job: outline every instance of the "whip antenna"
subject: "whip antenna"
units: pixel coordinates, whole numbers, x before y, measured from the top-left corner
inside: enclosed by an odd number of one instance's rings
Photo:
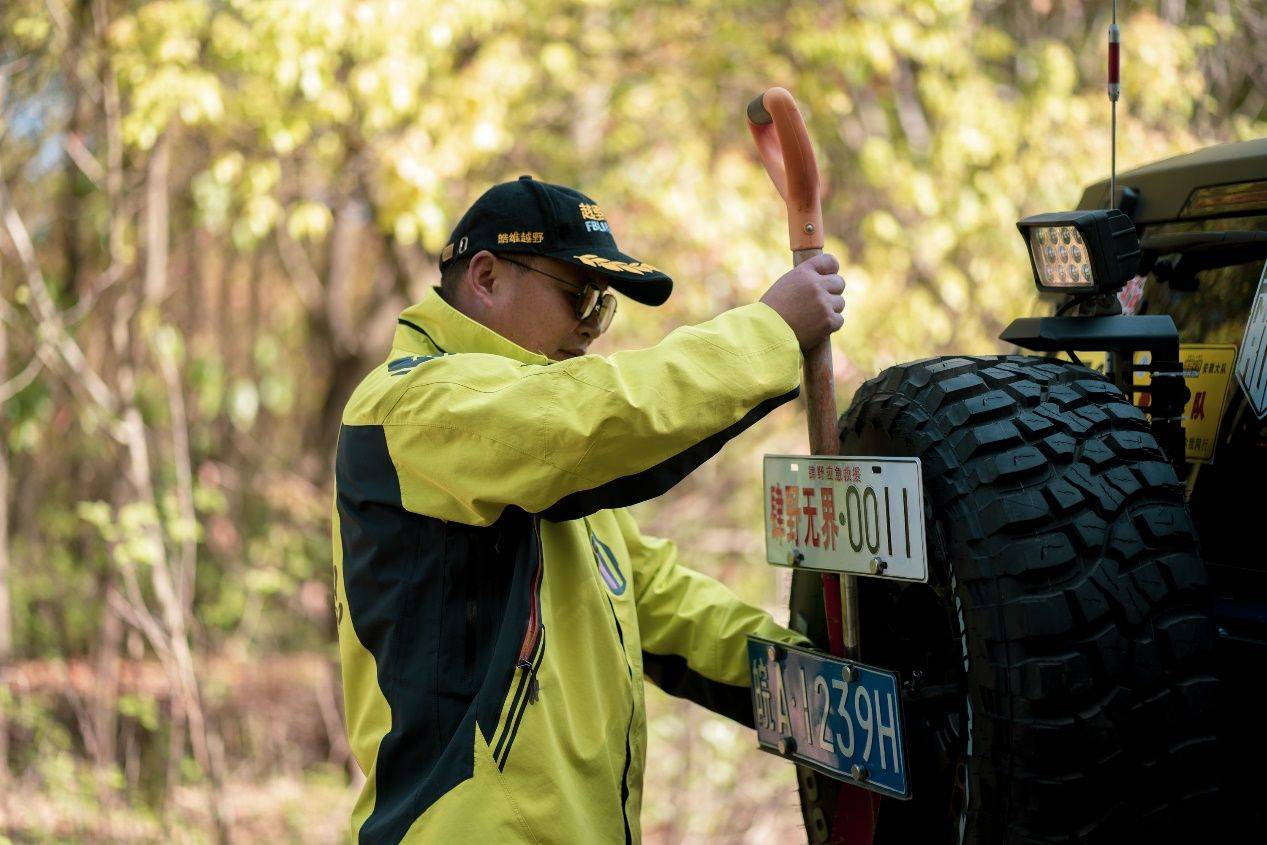
[[[1117,208],[1116,187],[1116,107],[1120,92],[1120,32],[1116,18],[1116,0],[1112,2],[1112,22],[1109,28],[1108,59],[1108,94],[1111,104],[1111,150],[1110,207]]]

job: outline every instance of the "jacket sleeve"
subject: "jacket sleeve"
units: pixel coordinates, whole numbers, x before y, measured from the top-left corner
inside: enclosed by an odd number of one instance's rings
[[[380,402],[350,402],[343,425],[380,426],[400,484],[401,505],[413,512],[478,526],[491,525],[509,505],[557,522],[598,512],[659,496],[717,452],[728,440],[798,394],[801,356],[794,332],[772,308],[759,302],[733,309],[703,324],[679,328],[654,347],[602,356],[589,355],[547,365],[525,364],[497,355],[465,353],[438,356],[413,368],[398,387],[390,375],[379,376],[391,389]]]
[[[667,692],[693,701],[752,728],[753,722],[747,654],[747,634],[790,644],[809,645],[808,638],[776,623],[768,613],[742,601],[720,582],[680,564],[676,545],[670,540],[641,535],[632,516],[624,509],[614,511],[630,554],[645,675]],[[753,565],[766,565],[758,559]]]

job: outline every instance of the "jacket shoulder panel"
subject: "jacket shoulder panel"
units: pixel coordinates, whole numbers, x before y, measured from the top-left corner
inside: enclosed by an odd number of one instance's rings
[[[378,365],[366,375],[354,390],[345,407],[342,422],[347,425],[366,425],[381,424],[385,417],[411,385],[416,385],[418,377],[431,365],[444,358],[459,357],[450,353],[417,354],[394,349],[388,359]]]

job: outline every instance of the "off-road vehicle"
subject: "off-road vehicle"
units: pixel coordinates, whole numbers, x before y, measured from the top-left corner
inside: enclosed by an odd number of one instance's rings
[[[1267,439],[1267,139],[1210,148],[1134,170],[1086,188],[1077,211],[1031,217],[1018,223],[1039,289],[1061,294],[1055,315],[1015,320],[1001,336],[1018,355],[940,357],[893,366],[863,384],[838,422],[839,454],[853,458],[766,457],[766,539],[770,562],[794,565],[789,623],[815,641],[812,652],[750,642],[756,720],[761,747],[794,760],[809,842],[852,842],[850,814],[870,805],[879,841],[1181,841],[1190,836],[1221,838],[1236,821],[1262,815],[1254,770],[1263,758],[1264,732],[1253,679],[1267,652],[1267,559],[1256,540]],[[831,604],[814,561],[830,543],[872,562],[856,581],[860,650],[855,663],[828,660]],[[924,576],[901,572],[925,544]],[[889,797],[858,802],[859,786]]]

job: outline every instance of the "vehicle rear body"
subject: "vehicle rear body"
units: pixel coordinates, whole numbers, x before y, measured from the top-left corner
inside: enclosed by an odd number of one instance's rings
[[[1187,273],[1175,271],[1183,259],[1165,261],[1146,277],[1134,313],[1170,315],[1179,330],[1182,358],[1203,368],[1204,390],[1196,391],[1184,421],[1189,448],[1186,475],[1190,507],[1213,588],[1225,711],[1223,723],[1224,764],[1253,759],[1267,747],[1267,734],[1255,704],[1256,670],[1267,656],[1267,557],[1255,532],[1258,520],[1267,514],[1261,488],[1267,468],[1267,411],[1261,393],[1266,364],[1262,350],[1262,321],[1267,315],[1263,245],[1245,244],[1251,233],[1267,233],[1267,139],[1214,147],[1150,165],[1118,176],[1121,208],[1132,215],[1145,249],[1161,237],[1191,233],[1240,232],[1241,246],[1215,247],[1204,265],[1227,264]],[[1079,208],[1105,208],[1109,203],[1108,179],[1085,189]],[[1247,782],[1242,795],[1226,794],[1228,807],[1261,816]],[[1237,793],[1237,784],[1229,781],[1224,788]]]
[[[1189,504],[1198,527],[1204,556],[1218,595],[1217,615],[1221,639],[1267,656],[1267,554],[1251,536],[1252,528],[1265,512],[1259,491],[1267,468],[1267,419],[1256,414],[1235,371],[1229,371],[1219,420],[1185,420],[1186,428],[1205,422],[1217,432],[1209,460],[1188,462]],[[1154,236],[1196,232],[1245,231],[1267,232],[1267,138],[1243,143],[1223,145],[1159,162],[1121,175],[1118,180],[1127,190],[1127,207],[1144,242]],[[1181,345],[1242,345],[1247,323],[1264,270],[1263,258],[1198,273],[1192,290],[1181,290],[1149,273],[1136,314],[1169,314],[1179,329]],[[1108,180],[1087,187],[1079,208],[1106,207]],[[1139,192],[1135,210],[1129,209],[1131,188]]]

